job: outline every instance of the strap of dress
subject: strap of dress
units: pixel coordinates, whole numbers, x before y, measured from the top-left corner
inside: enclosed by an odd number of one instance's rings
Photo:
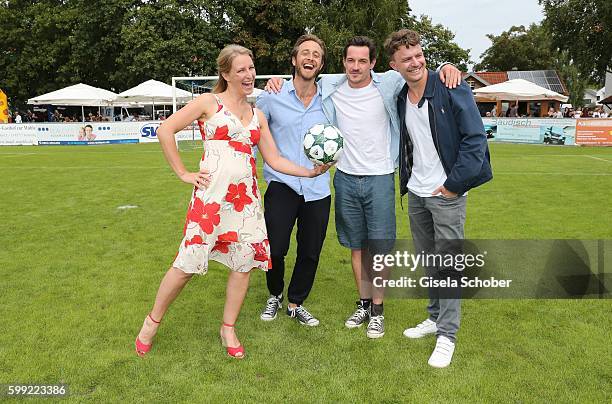
[[[259,122],[257,112],[257,107],[256,109],[253,105],[252,107],[251,105],[254,118],[254,122],[257,127],[261,126],[259,124]]]
[[[215,98],[218,105],[223,106],[223,103],[219,96],[217,94],[213,93],[213,95]]]

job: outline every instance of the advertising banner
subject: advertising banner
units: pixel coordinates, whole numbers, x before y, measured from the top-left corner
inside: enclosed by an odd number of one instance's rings
[[[483,122],[488,138],[492,141],[519,143],[564,145],[575,145],[576,129],[576,119],[518,118],[482,118]]]
[[[40,123],[6,124],[0,125],[0,145],[92,145],[126,143],[140,143],[157,142],[157,130],[164,121],[142,121],[140,122],[97,122],[75,123]],[[189,126],[177,134],[178,140],[196,140],[201,138],[199,131],[195,126]]]
[[[32,124],[0,124],[0,145],[38,145],[36,125]]]
[[[612,118],[598,118],[594,119],[577,119],[576,136],[576,143],[581,145],[600,146],[612,146]]]

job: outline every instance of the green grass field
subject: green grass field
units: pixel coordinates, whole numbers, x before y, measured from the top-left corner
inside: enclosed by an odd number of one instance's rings
[[[0,147],[0,300],[0,383],[69,383],[70,401],[116,402],[456,402],[612,402],[611,300],[466,300],[453,363],[448,369],[436,370],[426,365],[435,339],[409,340],[402,336],[403,329],[426,318],[425,301],[390,299],[385,304],[386,336],[379,340],[367,340],[364,329],[347,330],[342,323],[354,308],[356,296],[348,252],[338,245],[332,216],[315,285],[306,305],[322,322],[314,329],[298,325],[284,315],[266,324],[258,318],[267,296],[264,273],[255,271],[237,329],[248,355],[242,362],[227,357],[218,340],[227,270],[214,262],[207,276],[194,278],[167,313],[151,353],[143,360],[134,355],[133,341],[153,301],[160,280],[177,251],[191,188],[177,180],[166,163],[157,144],[89,147]],[[612,239],[612,148],[590,148],[491,144],[495,180],[470,193],[466,230],[467,238],[514,239]],[[398,238],[409,238],[405,199],[403,212],[397,203]],[[182,151],[183,160],[193,169],[197,164],[201,150]],[[139,208],[120,210],[122,205],[135,205]],[[287,259],[291,267],[294,249]]]

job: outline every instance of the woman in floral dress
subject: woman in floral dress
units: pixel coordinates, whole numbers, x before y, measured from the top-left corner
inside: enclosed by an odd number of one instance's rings
[[[136,341],[136,353],[142,357],[150,350],[153,338],[166,311],[193,274],[206,274],[209,260],[215,260],[230,268],[226,292],[226,298],[220,335],[229,355],[238,358],[244,357],[244,350],[235,333],[234,324],[237,319],[248,288],[250,270],[257,267],[265,271],[270,268],[270,252],[257,182],[255,161],[251,147],[257,146],[264,160],[275,170],[295,176],[312,177],[325,172],[330,166],[319,166],[312,169],[301,167],[281,157],[277,150],[264,115],[247,102],[247,95],[254,90],[255,70],[251,51],[238,45],[229,45],[221,51],[217,59],[219,80],[212,94],[203,94],[167,119],[156,132],[167,161],[181,180],[194,186],[183,232],[183,238],[174,262],[161,281],[153,308],[146,318]],[[198,121],[205,148],[198,173],[187,171],[179,155],[173,135],[194,121]]]

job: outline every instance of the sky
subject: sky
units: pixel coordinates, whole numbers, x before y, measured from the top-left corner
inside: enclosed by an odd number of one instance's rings
[[[464,1],[442,0],[408,0],[413,14],[418,16],[424,14],[430,17],[434,24],[442,24],[455,34],[455,42],[464,49],[470,49],[470,59],[474,62],[479,62],[481,54],[491,45],[491,41],[485,36],[488,34],[498,35],[512,26],[527,25],[538,22],[544,18],[542,9],[537,0],[512,0],[508,1],[490,0],[470,0]]]

